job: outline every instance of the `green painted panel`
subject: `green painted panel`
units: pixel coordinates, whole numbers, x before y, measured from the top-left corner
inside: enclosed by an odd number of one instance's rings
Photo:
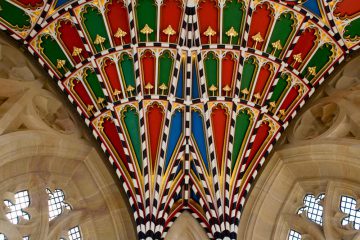
[[[250,57],[249,58],[245,60],[242,74],[241,81],[241,85],[240,89],[242,90],[246,88],[249,92],[250,91],[253,80],[255,78],[257,66],[257,63],[255,59],[256,58]]]
[[[39,46],[42,50],[43,55],[52,63],[55,70],[57,70],[63,74],[67,73],[66,69],[70,71],[73,67],[71,63],[68,60],[65,54],[57,42],[52,36],[48,35],[44,35],[40,37],[40,42]],[[65,60],[65,64],[64,68],[57,69],[57,61],[59,60]]]
[[[130,85],[135,88],[136,87],[135,83],[134,70],[134,66],[132,58],[127,54],[125,53],[121,55],[121,58],[119,63],[120,65],[120,71],[125,82],[126,86],[126,88]],[[136,90],[133,91],[133,92],[134,93]]]
[[[274,49],[272,45],[272,43],[276,42],[276,41],[280,40],[281,46],[284,48],[289,39],[292,35],[295,25],[295,21],[292,14],[288,12],[285,12],[280,15],[275,24],[270,40],[268,47],[266,52],[271,53]],[[281,50],[276,50],[274,56],[279,57]]]
[[[123,123],[125,124],[128,135],[130,138],[131,143],[137,159],[140,169],[142,169],[142,162],[141,143],[140,134],[139,121],[139,117],[138,113],[134,107],[129,106],[124,109],[122,113]]]
[[[4,0],[0,0],[0,8],[1,6],[0,17],[2,18],[9,24],[13,27],[15,28],[19,28],[19,30],[22,30],[27,29],[31,27],[31,20],[29,15],[23,10],[17,7],[9,2]]]
[[[277,103],[277,102],[282,95],[283,93],[286,89],[289,83],[287,80],[289,76],[287,74],[283,74],[279,79],[278,82],[275,87],[273,93],[271,97],[270,102],[274,102]]]
[[[84,8],[84,9],[82,13],[82,18],[88,34],[97,52],[101,52],[102,51],[101,44],[95,44],[95,41],[98,34],[101,37],[105,38],[104,42],[102,44],[105,50],[111,47],[106,29],[104,22],[103,16],[102,15],[98,8],[89,5]]]
[[[233,148],[232,157],[231,172],[234,168],[240,152],[242,145],[243,147],[245,137],[249,127],[251,118],[250,114],[249,114],[245,111],[240,111],[236,118],[235,131],[235,132]]]
[[[146,40],[146,35],[141,33],[141,29],[143,29],[146,24],[154,31],[150,34],[148,36],[149,41],[156,41],[157,23],[157,8],[155,3],[154,0],[139,0],[137,1],[136,12],[137,25],[138,35],[139,37],[141,42],[145,42]]]
[[[223,43],[230,43],[230,37],[227,36],[226,33],[232,26],[238,34],[238,36],[232,38],[232,44],[239,44],[239,36],[241,36],[241,28],[243,24],[244,20],[244,5],[243,1],[235,0],[229,0],[231,1],[226,1],[226,4],[223,10],[223,34],[222,39]]]
[[[84,79],[90,87],[92,91],[96,97],[96,101],[98,98],[102,98],[105,99],[104,93],[103,92],[99,81],[94,70],[90,69],[86,69]]]
[[[355,40],[359,40],[360,36],[360,18],[355,19],[357,20],[352,21],[345,27],[344,32],[344,37],[348,39]]]
[[[331,60],[331,56],[333,55],[332,48],[333,50],[333,46],[330,44],[326,43],[319,47],[309,62],[304,69],[302,73],[302,75],[307,77],[307,79],[311,81],[314,77],[313,75],[308,74],[308,68],[311,67],[316,67],[316,73],[320,72]]]
[[[159,59],[160,65],[159,78],[159,82],[158,87],[164,84],[169,88],[169,83],[171,79],[172,75],[172,71],[174,60],[172,57],[170,52],[169,51],[165,51],[160,57]],[[165,90],[164,93],[165,95],[167,92],[167,90]],[[161,92],[162,92],[162,90],[158,90]]]
[[[205,73],[207,83],[207,87],[209,92],[209,94],[213,95],[209,88],[213,85],[218,88],[218,60],[214,52],[208,52],[206,57],[204,61]]]

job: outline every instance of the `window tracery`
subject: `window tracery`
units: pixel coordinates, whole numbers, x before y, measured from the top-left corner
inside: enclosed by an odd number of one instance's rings
[[[301,234],[291,229],[289,232],[288,240],[301,240],[302,238]]]
[[[0,147],[1,151],[0,162],[0,203],[2,203],[1,214],[3,222],[0,222],[0,239],[59,239],[64,231],[65,240],[69,240],[68,230],[77,224],[84,239],[89,235],[95,239],[134,239],[135,231],[131,228],[125,229],[124,225],[132,224],[127,206],[120,206],[123,200],[118,189],[113,188],[114,183],[100,157],[87,141],[88,137],[79,126],[73,113],[63,103],[54,92],[53,87],[45,81],[44,73],[38,70],[33,59],[27,59],[23,52],[19,50],[18,46],[12,46],[4,36],[0,36],[0,76],[1,80],[0,97]],[[5,215],[10,211],[3,201],[7,200],[14,204],[16,191],[28,189],[30,202],[29,207],[23,210],[31,216],[28,222],[21,221],[14,226]],[[49,222],[49,195],[46,191],[46,186],[54,192],[57,186],[63,189],[65,197],[64,202],[71,203],[76,210],[68,214],[66,208],[57,216],[58,220]],[[69,173],[68,166],[74,166],[74,173],[81,170],[81,179],[73,178]],[[88,181],[86,187],[79,192],[73,190],[83,186],[85,177]],[[101,212],[92,212],[91,208],[98,208],[106,206]],[[82,169],[88,157],[96,161],[86,162],[88,169]],[[111,188],[111,198],[115,197],[117,201],[109,200],[108,192]],[[95,222],[95,215],[107,220]],[[107,229],[106,233],[97,233],[98,228]],[[90,169],[97,169],[96,173],[102,172],[102,177],[95,175],[95,171],[90,171]],[[90,195],[94,198],[84,200]],[[114,209],[122,211],[117,213]],[[100,192],[98,186],[102,186]]]
[[[71,228],[68,230],[68,234],[67,238],[60,238],[60,240],[82,240],[81,231],[79,226],[74,226],[76,227]]]
[[[65,196],[64,192],[60,189],[55,189],[55,191],[53,192],[49,189],[47,187],[46,192],[48,193],[49,197],[48,203],[49,207],[49,221],[53,220],[55,218],[61,214],[64,210],[65,209],[71,210],[71,206],[67,203],[65,201]]]
[[[30,220],[30,216],[24,209],[28,208],[30,204],[29,192],[26,190],[22,191],[18,191],[14,196],[14,201],[8,200],[4,200],[4,203],[9,210],[9,211],[6,215],[10,222],[14,224],[18,224],[22,220],[20,219]]]
[[[357,200],[354,198],[346,194],[342,194],[335,203],[339,206],[338,210],[342,217],[344,213],[346,217],[337,218],[341,223],[339,224],[343,229],[352,230],[360,230],[360,211],[357,207]],[[321,192],[317,197],[312,194],[306,194],[303,199],[304,206],[299,209],[296,213],[307,218],[311,221],[321,226],[323,225],[324,217],[323,213],[328,210],[324,209],[323,203],[325,200],[325,194]],[[288,233],[287,240],[302,240],[302,234],[290,228]],[[335,214],[336,217],[339,214]],[[322,231],[326,231],[323,228]],[[348,227],[349,225],[351,229]],[[301,227],[302,226],[296,226]]]
[[[11,210],[5,215],[12,224],[20,224],[21,219],[30,220],[30,215],[25,210],[30,207],[31,200],[30,195],[28,190],[23,190],[16,193],[13,200],[5,199],[4,202],[5,206]],[[45,191],[48,196],[48,204],[49,222],[63,213],[65,209],[71,210],[71,206],[65,200],[65,192],[61,189],[56,189],[52,192],[49,188],[46,188]],[[69,229],[67,233],[69,235],[65,238],[59,238],[65,240],[82,240],[80,228],[78,225]],[[8,239],[4,233],[0,233],[0,240],[6,240]],[[21,240],[30,240],[30,236],[23,236]]]
[[[300,208],[297,213],[300,214],[304,212],[309,219],[314,222],[320,225],[322,225],[323,212],[323,208],[321,204],[321,201],[325,198],[325,194],[321,194],[317,197],[316,197],[312,194],[307,194],[304,198],[303,203],[304,201],[304,207]]]
[[[75,227],[74,227],[70,229],[69,228],[68,234],[69,236],[69,240],[80,240],[82,239],[81,236],[80,228],[77,226]]]
[[[353,198],[349,196],[341,196],[340,205],[340,210],[344,213],[348,215],[344,218],[343,219],[341,224],[344,226],[349,224],[356,230],[360,230],[360,210],[358,209],[357,208],[357,201]]]

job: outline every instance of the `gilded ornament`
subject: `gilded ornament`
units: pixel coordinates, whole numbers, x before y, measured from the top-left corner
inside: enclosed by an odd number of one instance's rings
[[[231,90],[230,86],[229,85],[225,85],[222,90],[224,91],[226,96],[228,96],[228,95]]]
[[[74,47],[73,49],[72,56],[76,56],[80,58],[81,61],[84,61],[84,59],[81,53],[82,53],[82,48]]]
[[[261,35],[259,31],[256,35],[252,36],[252,39],[255,41],[254,46],[253,48],[255,49],[257,48],[257,44],[263,42],[264,40]]]
[[[66,68],[66,60],[57,59],[57,66],[55,66],[59,69],[62,69],[66,72],[70,71]]]
[[[149,41],[148,36],[150,34],[153,32],[153,28],[152,30],[148,25],[149,24],[145,24],[144,28],[140,31],[141,33],[146,35],[146,39],[147,43]]]
[[[208,26],[207,30],[203,33],[205,36],[209,37],[209,42],[207,43],[211,44],[211,40],[212,36],[215,36],[216,35],[216,31],[215,31],[210,27],[212,26]]]
[[[130,96],[131,98],[132,96],[132,91],[136,90],[135,89],[133,86],[129,85],[126,89],[126,90]]]
[[[232,38],[238,36],[238,32],[235,31],[234,27],[231,27],[226,33],[227,36],[230,37],[230,44],[232,44]]]
[[[149,82],[145,85],[145,89],[148,90],[148,94],[151,94],[151,90],[155,87]]]
[[[214,96],[216,91],[217,91],[218,88],[214,85],[211,85],[209,89],[212,93],[213,97]]]
[[[95,39],[94,44],[99,45],[100,45],[102,51],[105,49],[103,43],[104,43],[106,39],[103,37],[97,34]]]
[[[174,35],[175,33],[176,35],[176,31],[172,28],[171,24],[170,26],[169,24],[167,28],[163,30],[163,33],[167,35],[167,42],[170,42],[170,36]]]
[[[161,95],[164,95],[164,90],[165,92],[168,88],[163,82],[159,87],[159,88],[161,91]]]
[[[120,28],[119,27],[114,35],[114,37],[119,38],[120,38],[121,44],[121,45],[125,44],[123,42],[123,37],[124,37],[128,34]]]
[[[281,44],[280,40],[277,41],[272,43],[273,51],[272,49],[272,54],[273,56],[276,52],[276,51],[284,49],[283,48]]]
[[[115,89],[113,93],[113,94],[117,99],[118,101],[120,98],[120,96],[119,96],[121,93],[122,92],[117,89]]]

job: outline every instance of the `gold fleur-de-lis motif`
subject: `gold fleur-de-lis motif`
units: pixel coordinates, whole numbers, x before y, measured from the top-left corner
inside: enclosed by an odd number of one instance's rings
[[[314,66],[312,67],[308,67],[307,69],[307,73],[305,77],[308,78],[311,76],[315,76],[317,73],[316,72],[316,68],[318,67]]]
[[[123,37],[124,37],[128,34],[120,28],[119,27],[114,35],[114,37],[119,38],[120,38],[121,45],[125,44],[123,42]]]
[[[210,92],[211,90],[212,95],[215,96],[215,92],[216,92],[218,88],[214,85],[211,85],[209,89]]]
[[[225,85],[222,90],[224,91],[226,96],[228,96],[229,92],[230,94],[231,89],[229,85]]]
[[[128,93],[131,98],[132,96],[132,92],[136,89],[131,85],[129,85],[126,89],[126,90]]]
[[[121,91],[117,89],[115,89],[113,93],[113,95],[117,98],[115,99],[120,100],[120,97]]]
[[[269,103],[269,107],[270,105],[269,109],[270,111],[274,111],[272,110],[276,108],[276,103],[277,102],[273,101]]]
[[[66,60],[58,59],[57,60],[57,69],[62,69],[66,72],[67,72],[69,71],[66,66]]]
[[[100,97],[97,99],[97,103],[102,107],[104,107],[104,103],[105,99],[101,97]]]
[[[261,97],[260,93],[256,93],[252,96],[255,98],[255,103],[257,103],[261,98]]]
[[[87,105],[87,110],[89,114],[94,115],[95,111],[94,109],[94,105]]]
[[[232,38],[238,36],[238,32],[235,32],[237,31],[233,28],[235,27],[231,27],[226,33],[227,36],[231,38],[230,39],[229,43],[232,44]]]
[[[167,35],[167,42],[170,42],[170,37],[175,34],[176,34],[176,31],[172,28],[171,24],[170,26],[169,24],[167,28],[163,30],[163,33]]]
[[[249,90],[247,88],[243,88],[245,89],[241,90],[241,92],[244,96],[245,97],[249,94]]]
[[[84,59],[82,55],[82,50],[84,49],[80,48],[74,46],[72,54],[72,56],[76,56],[80,58],[80,61],[84,61]]]
[[[151,90],[155,87],[149,82],[145,85],[145,89],[148,90],[148,94],[151,94]]]
[[[148,43],[149,39],[148,40],[149,33],[150,35],[153,31],[153,29],[152,29],[147,25],[149,24],[145,24],[144,28],[140,30],[141,33],[146,35],[146,40]]]
[[[216,35],[216,31],[215,31],[210,27],[212,26],[208,26],[207,30],[203,33],[203,34],[209,38],[209,42],[207,43],[211,44],[211,38]]]
[[[106,39],[103,37],[97,34],[95,39],[94,44],[99,45],[100,45],[102,51],[105,49],[103,43],[104,43]]]
[[[257,48],[257,44],[263,42],[264,40],[262,37],[260,32],[258,32],[258,33],[252,36],[253,41],[255,42],[253,48],[255,49]]]
[[[285,113],[285,109],[280,109],[279,112],[281,116],[284,116],[286,112]]]
[[[272,43],[272,45],[273,49],[271,54],[274,55],[275,55],[276,51],[281,50],[283,49],[283,45],[282,47],[280,40],[277,41]]]
[[[159,87],[159,88],[161,91],[161,95],[164,95],[164,93],[168,88],[163,82]]]
[[[293,59],[294,59],[293,63],[290,65],[293,67],[296,65],[294,64],[301,63],[302,63],[303,60],[302,59],[301,53],[300,53],[293,55]]]

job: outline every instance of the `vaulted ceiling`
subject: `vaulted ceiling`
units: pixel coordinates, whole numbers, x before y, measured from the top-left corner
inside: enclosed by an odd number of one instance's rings
[[[67,96],[104,151],[128,195],[140,239],[158,239],[164,237],[175,219],[185,210],[190,211],[206,230],[209,238],[236,238],[241,213],[251,186],[276,142],[300,109],[322,83],[347,56],[360,47],[360,2],[356,0],[261,1],[257,0],[205,1],[151,0],[123,1],[119,0],[68,1],[60,0],[0,0],[0,27],[25,46]]]

